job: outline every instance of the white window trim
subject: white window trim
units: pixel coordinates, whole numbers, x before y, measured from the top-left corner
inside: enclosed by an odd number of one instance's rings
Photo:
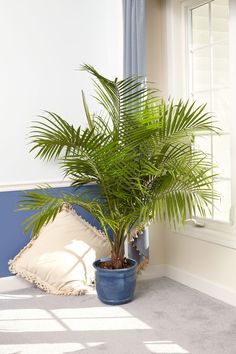
[[[189,91],[187,85],[187,77],[189,61],[187,48],[189,31],[186,28],[186,18],[189,8],[196,7],[209,1],[201,0],[180,0],[178,1],[166,0],[166,19],[165,24],[166,28],[167,58],[167,66],[168,64],[167,72],[168,94],[176,98],[183,97],[185,100]],[[236,217],[234,203],[236,200],[236,183],[232,183],[232,203],[231,216],[235,223],[226,223],[218,221],[207,220],[207,226],[199,228],[193,225],[187,225],[178,228],[175,232],[182,235],[191,237],[230,248],[236,249]],[[231,21],[231,31],[229,40],[231,44],[231,56],[230,61],[236,63],[236,48],[232,44],[236,37],[236,21]],[[236,91],[236,70],[235,65],[231,65],[231,79],[232,77],[231,87],[232,93]],[[230,0],[230,15],[236,20],[236,1]],[[235,138],[232,138],[232,151],[236,151],[236,126],[231,126],[231,131],[235,133]],[[236,181],[236,166],[231,161],[231,173],[232,181]],[[233,105],[234,98],[230,101],[232,102],[231,111],[232,116],[236,116],[236,109]],[[178,50],[176,50],[176,43],[178,46]],[[168,231],[174,231],[170,229]]]
[[[230,233],[223,231],[222,232],[207,228],[196,227],[189,225],[187,225],[181,228],[180,226],[175,232],[174,230],[174,232],[180,235],[189,237],[201,240],[207,242],[223,246],[229,248],[236,249],[236,234],[234,233]],[[170,232],[173,232],[173,230],[169,229]]]

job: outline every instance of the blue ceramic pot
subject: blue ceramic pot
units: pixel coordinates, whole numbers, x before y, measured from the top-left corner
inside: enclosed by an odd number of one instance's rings
[[[98,297],[103,303],[113,305],[118,305],[130,302],[133,298],[135,288],[136,284],[136,272],[137,262],[132,259],[127,259],[131,266],[130,268],[118,269],[104,269],[97,266],[99,263],[110,260],[112,259],[108,258],[104,258],[94,261],[93,265],[96,271],[95,273],[96,277],[96,288]]]

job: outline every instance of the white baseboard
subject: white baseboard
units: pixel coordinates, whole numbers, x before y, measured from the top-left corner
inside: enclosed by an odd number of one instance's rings
[[[138,281],[159,278],[164,276],[190,287],[215,298],[226,303],[231,305],[236,306],[236,290],[229,288],[225,287],[218,283],[212,282],[206,279],[185,271],[179,268],[173,267],[169,265],[161,264],[159,265],[149,265],[146,269],[141,272],[138,277]],[[23,289],[27,288],[33,285],[23,279],[16,276],[9,276],[11,277],[0,278],[0,293],[5,292]]]
[[[8,276],[10,277],[6,277],[0,278],[0,293],[17,290],[19,290],[30,287],[33,285],[31,284],[25,280],[16,276]]]
[[[222,286],[221,284],[210,281],[206,279],[185,271],[181,269],[167,265],[161,264],[163,265],[151,265],[145,270],[142,273],[138,278],[140,280],[159,278],[164,276],[176,281],[187,286],[217,299],[231,305],[236,306],[236,290]]]
[[[221,284],[210,281],[206,279],[185,271],[181,269],[173,267],[169,265],[165,265],[164,275],[167,277],[185,285],[208,295],[224,302],[231,305],[236,306],[236,290],[221,285]]]

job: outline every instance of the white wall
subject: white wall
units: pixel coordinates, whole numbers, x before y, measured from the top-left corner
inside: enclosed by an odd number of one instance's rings
[[[29,156],[27,142],[27,133],[33,119],[44,110],[54,111],[66,119],[76,124],[85,124],[81,100],[81,89],[83,88],[88,95],[92,93],[88,75],[84,72],[76,71],[82,63],[88,63],[93,65],[104,74],[112,77],[122,77],[122,0],[0,0],[0,112],[1,134],[0,142],[1,160],[0,187],[5,185],[62,180],[56,164],[34,160],[33,154]]]

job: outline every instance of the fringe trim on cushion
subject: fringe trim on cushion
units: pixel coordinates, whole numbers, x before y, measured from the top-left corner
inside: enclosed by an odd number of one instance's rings
[[[107,238],[104,232],[98,229],[94,226],[93,226],[79,215],[72,206],[71,204],[66,204],[68,203],[64,204],[63,209],[64,211],[68,211],[73,213],[73,215],[77,216],[83,224],[89,228],[91,230],[96,233],[97,236],[101,239],[107,241]]]
[[[142,256],[142,254],[135,244],[133,243],[139,236],[141,231],[142,232],[143,232],[145,228],[143,227],[142,229],[134,228],[131,234],[131,237],[129,241],[128,241],[131,246],[137,251],[140,256]],[[149,258],[144,256],[141,262],[138,265],[136,269],[136,273],[139,274],[141,274],[141,271],[146,269],[149,263]],[[148,223],[146,226],[149,225]]]
[[[52,286],[34,274],[26,270],[21,271],[17,272],[14,269],[14,267],[11,260],[10,262],[9,260],[10,268],[9,266],[10,271],[20,276],[44,291],[49,294],[60,295],[67,295],[65,296],[73,295],[77,295],[75,296],[87,294],[89,287],[79,288],[81,289],[76,289],[70,286],[65,286],[59,289],[56,288]]]
[[[146,269],[149,263],[149,258],[148,258],[144,256],[143,255],[143,260],[139,263],[136,269],[136,272],[137,274],[141,274],[142,271]]]
[[[36,238],[32,238],[34,239],[31,239],[29,243],[22,249],[21,250],[14,258],[15,259],[10,259],[8,262],[9,267],[9,271],[15,274],[17,274],[17,273],[14,267],[14,262],[28,249],[33,245],[36,240]]]
[[[144,232],[146,227],[147,227],[152,223],[150,222],[149,222],[144,225],[140,226],[139,228],[135,227],[131,230],[130,238],[129,238],[128,242],[132,244],[132,242],[136,239]]]

